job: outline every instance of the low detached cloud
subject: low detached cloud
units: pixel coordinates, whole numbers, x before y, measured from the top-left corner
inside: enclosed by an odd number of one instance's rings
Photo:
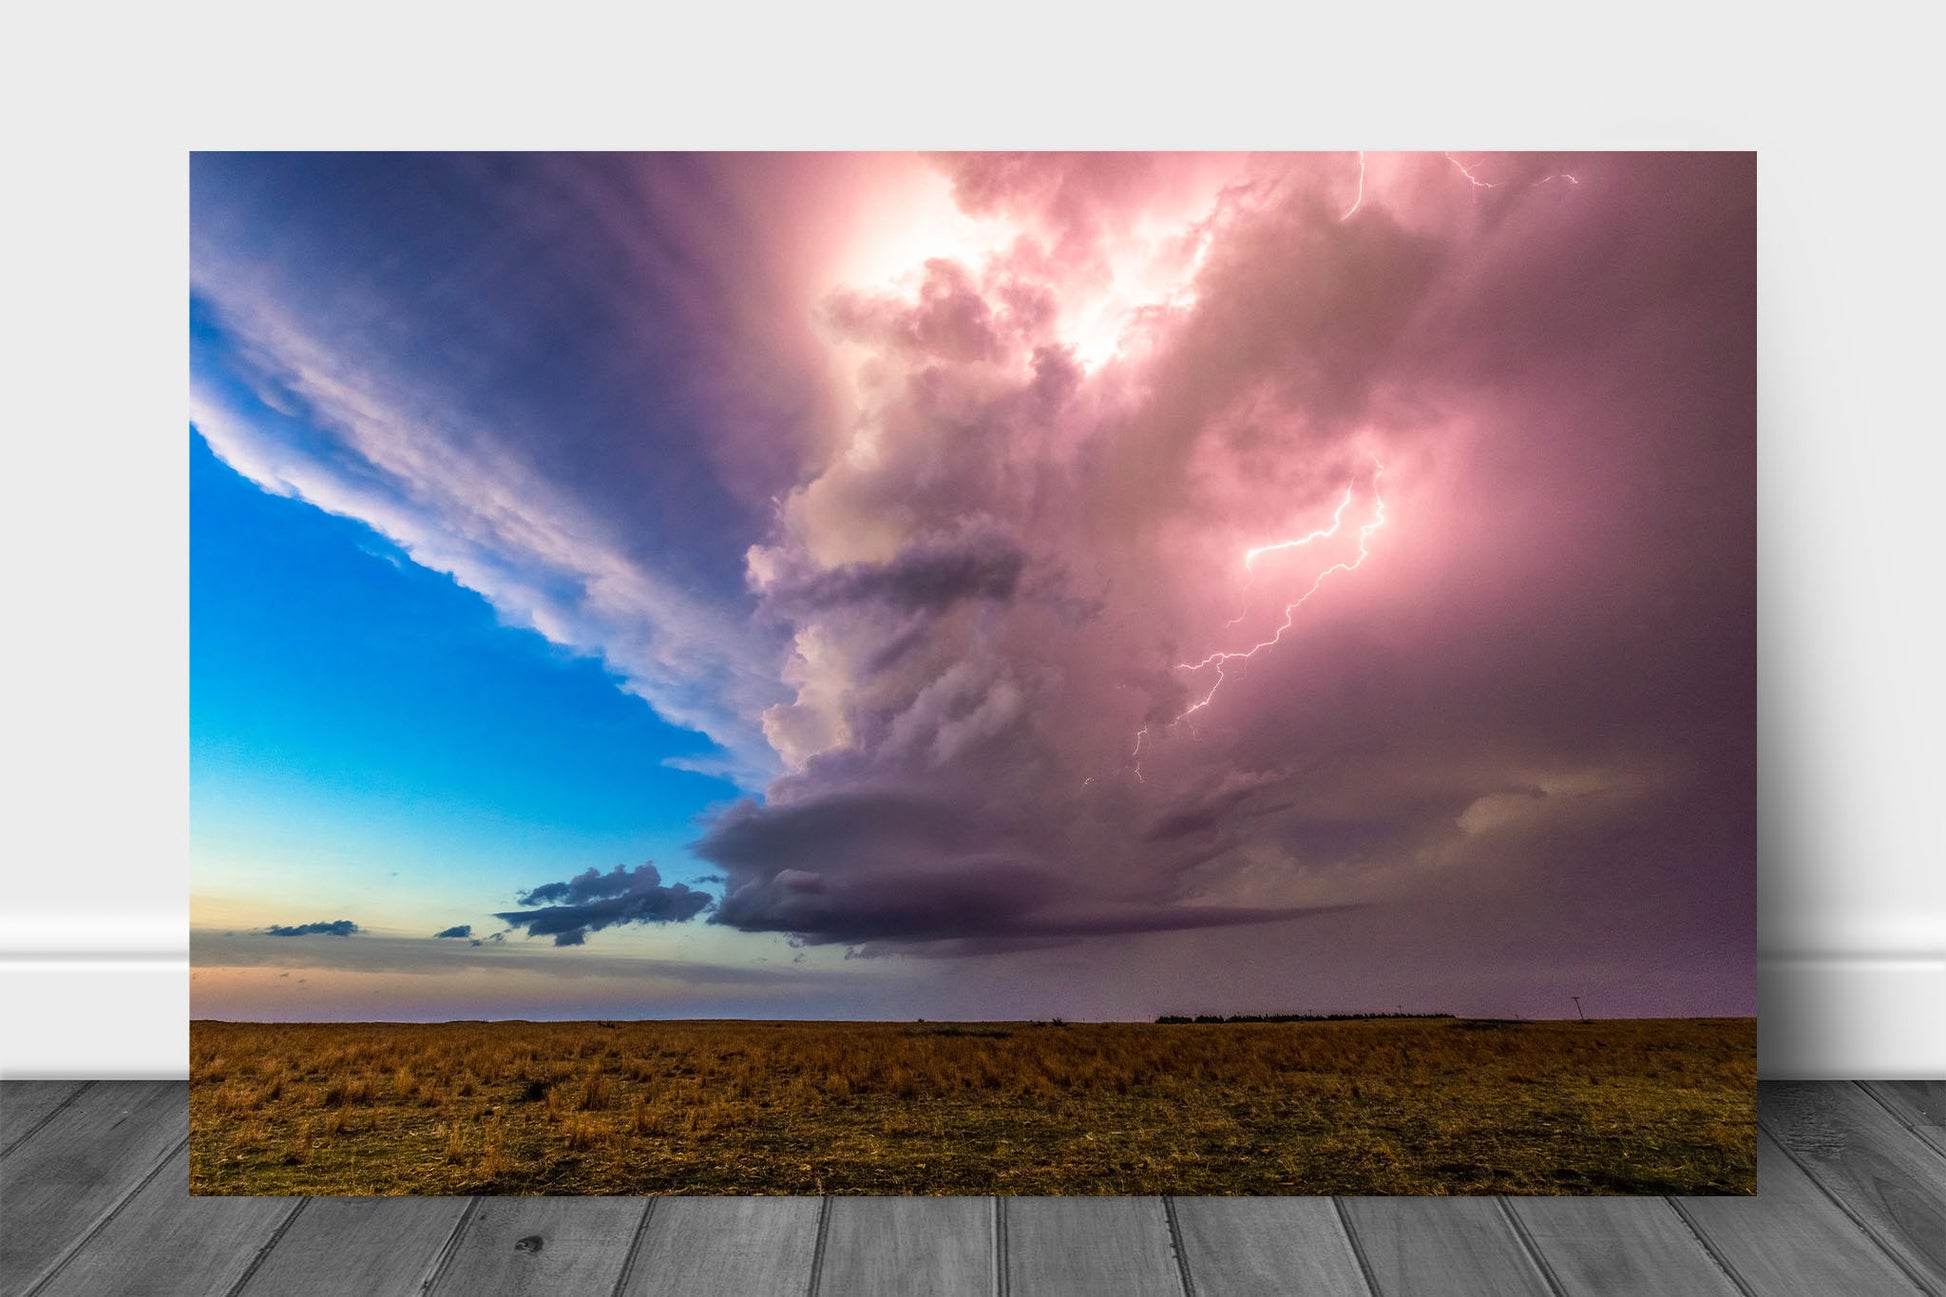
[[[346,918],[334,921],[323,921],[294,925],[271,925],[265,930],[269,936],[292,937],[318,935],[345,937],[361,931],[356,923]]]
[[[619,924],[680,922],[694,917],[712,904],[711,896],[680,883],[664,886],[654,865],[646,862],[633,870],[619,865],[605,875],[592,868],[567,881],[542,884],[517,898],[524,909],[495,914],[513,929],[524,929],[529,936],[553,936],[555,946],[583,945],[588,933]]]
[[[472,926],[467,924],[453,926],[434,934],[435,938],[472,938]]]

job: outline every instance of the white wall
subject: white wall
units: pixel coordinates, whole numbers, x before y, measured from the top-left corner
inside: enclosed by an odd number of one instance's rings
[[[1699,5],[1430,7],[1411,23],[1391,6],[1325,16],[1296,9],[1267,29],[1254,9],[1196,25],[1142,22],[1134,11],[987,4],[977,20],[944,8],[925,54],[878,49],[872,33],[912,23],[834,22],[829,6],[776,17],[753,49],[740,14],[656,16],[656,33],[612,30],[601,43],[477,25],[464,33],[352,0],[324,24],[305,11],[250,17],[253,47],[185,5],[119,17],[111,39],[82,11],[44,7],[14,24],[29,59],[5,84],[10,198],[0,211],[12,262],[29,269],[7,312],[14,356],[0,526],[7,562],[4,889],[0,889],[0,1075],[180,1076],[185,1072],[186,970],[186,151],[193,147],[1115,146],[1756,148],[1760,151],[1761,1063],[1765,1076],[1946,1076],[1946,850],[1942,850],[1941,425],[1937,404],[1940,168],[1930,137],[1938,18],[1862,3],[1804,29]],[[717,81],[732,68],[749,92],[725,95]],[[1005,67],[1006,95],[973,93]]]

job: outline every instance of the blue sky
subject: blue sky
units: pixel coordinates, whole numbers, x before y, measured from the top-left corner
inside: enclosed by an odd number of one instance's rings
[[[585,870],[654,858],[669,877],[693,880],[708,870],[686,854],[700,812],[736,794],[726,781],[664,765],[664,758],[704,752],[708,741],[664,723],[596,661],[500,621],[481,596],[410,561],[368,526],[265,491],[227,467],[191,433],[191,769],[195,850],[208,880],[225,875],[215,862],[232,861],[266,892],[281,884],[277,861],[328,867],[361,887],[403,876],[402,888],[441,891],[474,922],[536,884]]]
[[[432,934],[465,924],[480,938],[509,929],[494,916],[538,885],[653,859],[664,882],[708,887],[712,869],[687,851],[703,815],[739,794],[732,781],[667,764],[714,750],[700,733],[669,725],[595,658],[503,621],[480,595],[414,562],[366,524],[263,489],[226,465],[190,430],[190,850],[199,1014],[236,1017],[703,1016],[744,1013],[871,1016],[868,977],[818,975],[840,952],[793,952],[781,939],[690,923],[605,931],[595,952],[557,950],[519,935],[479,951]],[[360,926],[356,938],[262,936],[270,927],[329,922],[349,916]],[[787,982],[763,973],[789,964]]]

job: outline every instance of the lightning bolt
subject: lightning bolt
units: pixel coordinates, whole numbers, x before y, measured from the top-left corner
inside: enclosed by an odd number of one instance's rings
[[[1479,190],[1488,190],[1500,187],[1497,183],[1482,179],[1471,166],[1447,151],[1443,156],[1454,166],[1476,191],[1474,196],[1477,200]],[[1366,152],[1360,151],[1359,156],[1359,170],[1357,190],[1353,203],[1338,218],[1340,223],[1347,221],[1361,209],[1364,197],[1367,163]],[[1529,187],[1537,187],[1556,180],[1561,180],[1578,187],[1581,183],[1576,176],[1565,172],[1556,172],[1529,183]]]
[[[1347,220],[1358,211],[1362,204],[1366,172],[1366,154],[1363,150],[1359,152],[1359,172],[1357,193],[1353,204],[1338,218],[1341,223]]]
[[[1233,662],[1249,658],[1280,643],[1284,634],[1294,626],[1297,612],[1334,575],[1359,569],[1370,555],[1370,538],[1386,524],[1386,506],[1379,487],[1386,466],[1374,455],[1371,477],[1372,515],[1358,529],[1358,550],[1355,558],[1339,561],[1320,570],[1303,592],[1285,605],[1281,622],[1269,636],[1244,649],[1214,651],[1197,661],[1176,663],[1173,669],[1191,673],[1214,668],[1215,679],[1203,695],[1161,726],[1171,730],[1211,704],[1227,678],[1226,668]],[[1305,535],[1247,549],[1244,554],[1244,567],[1254,576],[1254,563],[1260,555],[1299,548],[1338,534],[1352,500],[1357,478],[1350,480],[1328,526],[1317,528]],[[1138,782],[1144,782],[1140,757],[1155,727],[1146,723],[1137,733],[1128,759]],[[1240,617],[1226,624],[1234,625]]]
[[[1347,483],[1345,494],[1333,514],[1330,526],[1318,529],[1302,537],[1261,546],[1246,551],[1244,562],[1247,574],[1244,587],[1246,591],[1255,583],[1254,562],[1259,555],[1304,546],[1314,541],[1335,535],[1341,523],[1343,514],[1350,503],[1356,478]],[[1248,614],[1247,604],[1238,614],[1224,623],[1226,630],[1239,624]]]
[[[1498,187],[1495,183],[1483,180],[1467,165],[1448,152],[1443,155],[1466,178],[1476,191],[1482,189],[1492,189]],[[1563,180],[1577,187],[1582,183],[1573,175],[1564,171],[1550,174],[1532,182],[1528,187],[1538,187],[1555,180]]]
[[[1175,724],[1209,705],[1224,681],[1224,667],[1232,661],[1248,658],[1277,644],[1294,623],[1296,611],[1321,588],[1326,580],[1337,573],[1357,570],[1369,556],[1369,539],[1386,522],[1385,505],[1378,485],[1385,471],[1383,464],[1375,459],[1372,477],[1373,517],[1359,528],[1359,547],[1356,559],[1336,563],[1322,570],[1303,594],[1285,606],[1283,620],[1271,636],[1243,650],[1213,652],[1197,662],[1177,664],[1175,669],[1192,672],[1215,666],[1217,678],[1205,695],[1182,712],[1170,724]],[[1331,526],[1317,530],[1304,537],[1246,550],[1245,562],[1248,568],[1259,554],[1296,547],[1336,534],[1351,498],[1352,484],[1348,484],[1346,495],[1335,512]]]
[[[1496,187],[1493,183],[1485,181],[1477,177],[1470,168],[1448,152],[1443,155],[1472,185],[1476,189],[1491,189]]]
[[[1263,554],[1301,547],[1314,541],[1335,535],[1341,523],[1344,512],[1351,502],[1355,479],[1347,483],[1344,495],[1333,514],[1331,524],[1298,538],[1276,542],[1246,550],[1244,560],[1246,570],[1253,570],[1255,560]]]

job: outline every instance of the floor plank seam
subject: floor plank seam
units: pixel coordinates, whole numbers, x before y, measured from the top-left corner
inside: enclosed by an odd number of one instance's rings
[[[308,1197],[299,1199],[297,1203],[273,1229],[269,1237],[259,1248],[243,1272],[225,1292],[225,1297],[238,1297],[260,1269],[274,1248],[291,1226],[312,1200]]]
[[[992,1200],[994,1205],[993,1216],[994,1287],[995,1297],[1010,1297],[1010,1278],[1008,1270],[1007,1199],[996,1194]]]
[[[1916,1134],[1917,1128],[1909,1117],[1893,1106],[1868,1084],[1863,1081],[1853,1080],[1842,1083],[1860,1091],[1877,1107],[1901,1127]]]
[[[21,1297],[32,1297],[43,1289],[76,1257],[125,1209],[127,1205],[161,1174],[178,1152],[186,1149],[190,1138],[185,1134],[137,1183],[94,1222],[25,1290]]]
[[[824,1196],[820,1201],[816,1235],[808,1285],[806,1291],[807,1297],[817,1297],[821,1283],[827,1243],[832,1200],[830,1196]]]
[[[1676,1198],[1665,1196],[1664,1201],[1712,1262],[1742,1297],[1761,1297],[1716,1247],[1701,1228]]]
[[[422,1294],[429,1294],[433,1292],[457,1255],[461,1243],[473,1220],[481,1207],[483,1199],[477,1196],[469,1199],[462,1213],[441,1249],[421,1287]]]
[[[1163,1196],[1162,1201],[1171,1247],[1184,1297],[1197,1297],[1194,1281],[1190,1272],[1187,1252],[1175,1207],[1173,1196]]]
[[[1823,1196],[1829,1201],[1901,1272],[1912,1282],[1919,1292],[1940,1297],[1938,1290],[1912,1267],[1885,1239],[1836,1194],[1820,1175],[1808,1164],[1766,1123],[1760,1120],[1760,1128],[1766,1132],[1790,1161],[1802,1171]]]
[[[1553,1297],[1568,1297],[1565,1288],[1524,1225],[1517,1216],[1504,1196],[1495,1196],[1494,1201],[1526,1256],[1536,1268]]]
[[[1358,1267],[1369,1297],[1382,1297],[1382,1293],[1362,1243],[1358,1237],[1341,1198],[1334,1196],[1330,1200],[1339,1224]]]
[[[1946,1151],[1933,1141],[1928,1132],[1894,1107],[1867,1083],[1854,1081],[1849,1083],[1863,1091],[1873,1103],[1913,1136],[1915,1142],[1930,1153],[1946,1160]]]
[[[659,1199],[652,1197],[638,1220],[612,1292],[612,1297],[623,1297],[633,1273],[642,1244]]]
[[[70,1106],[96,1082],[85,1079],[80,1085],[51,1110],[36,1121],[22,1134],[0,1150],[0,1159],[10,1155],[29,1140]]]
[[[1911,1120],[1893,1107],[1877,1093],[1868,1081],[1853,1079],[1842,1083],[1862,1091],[1898,1123],[1910,1129],[1913,1125]]]

